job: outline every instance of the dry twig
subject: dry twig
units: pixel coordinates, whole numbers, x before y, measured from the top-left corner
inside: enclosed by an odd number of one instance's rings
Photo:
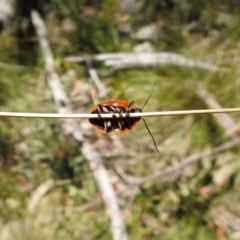
[[[136,118],[137,117],[154,117],[175,116],[191,115],[204,114],[214,114],[231,113],[235,113],[240,112],[240,108],[223,108],[219,109],[213,109],[191,110],[169,111],[154,112],[132,113],[128,117]],[[35,118],[53,118],[74,119],[90,119],[99,118],[99,114],[80,114],[64,113],[60,114],[46,113],[25,113],[5,112],[0,112],[0,117],[14,117]],[[108,118],[112,118],[113,114],[101,114],[101,119]],[[117,118],[124,118],[126,117],[126,113],[118,114],[117,112],[114,116]]]
[[[117,192],[117,195],[120,196],[127,190],[144,184],[151,181],[158,179],[162,182],[163,178],[171,174],[172,175],[180,170],[183,169],[189,165],[198,161],[203,161],[203,160],[221,152],[226,151],[240,144],[240,137],[237,137],[233,139],[208,151],[202,152],[189,156],[184,159],[178,164],[174,166],[169,166],[165,168],[147,176],[142,178],[140,178],[129,176],[124,173],[124,179],[125,181],[128,185],[127,189],[121,190]],[[69,211],[80,212],[88,210],[94,207],[100,206],[99,205],[103,202],[100,200],[96,200],[78,208],[68,208]]]
[[[71,135],[79,142],[82,147],[82,151],[86,158],[92,171],[93,175],[101,193],[106,209],[107,213],[110,218],[111,222],[111,230],[113,235],[113,239],[118,240],[123,240],[128,239],[124,223],[122,220],[120,210],[117,203],[117,199],[109,178],[106,170],[99,155],[87,140],[83,138],[78,123],[73,119],[68,119],[64,121],[63,127],[65,134]],[[47,31],[44,22],[36,11],[31,12],[32,21],[37,33],[42,51],[44,56],[45,62],[45,68],[47,75],[47,80],[50,87],[52,91],[54,98],[56,104],[60,113],[71,114],[71,108],[67,97],[58,77],[57,73],[55,72],[53,55],[47,39]]]
[[[212,109],[219,109],[223,108],[221,106],[210,93],[206,90],[202,84],[198,84],[198,87],[196,88],[196,92],[203,101]],[[222,115],[214,115],[215,118],[218,122],[224,129],[229,137],[236,137],[237,135],[232,130],[230,133],[229,129],[233,129],[236,124],[234,120],[227,114],[225,113],[220,114]]]
[[[178,171],[195,162],[203,160],[216,154],[227,150],[236,146],[240,143],[240,137],[237,137],[233,139],[208,151],[203,152],[199,153],[189,156],[184,159],[178,164],[175,166],[171,166],[164,168],[166,169],[161,170],[142,178],[138,180],[134,179],[136,181],[130,184],[137,185],[141,185],[145,183],[158,178],[161,179],[165,176],[169,174],[174,174],[174,172]]]
[[[96,71],[93,67],[92,65],[92,61],[90,57],[87,55],[86,57],[85,55],[85,60],[88,70],[90,78],[93,82],[98,90],[98,95],[101,97],[105,97],[107,94],[107,90],[98,76],[97,72]]]
[[[54,185],[54,181],[52,179],[48,179],[40,185],[32,194],[31,197],[28,202],[28,210],[29,212],[33,212],[38,204],[42,198]]]
[[[154,67],[164,65],[173,65],[187,67],[196,67],[207,70],[212,71],[222,71],[226,72],[227,70],[224,68],[220,68],[214,65],[212,65],[202,61],[189,59],[181,55],[172,53],[162,52],[157,53],[118,53],[100,54],[91,56],[92,60],[99,61],[103,61],[105,66],[111,66],[112,68],[107,72],[100,75],[104,76],[108,76],[119,70],[133,68]],[[84,62],[85,60],[84,56],[72,56],[64,58],[64,61],[69,62]]]

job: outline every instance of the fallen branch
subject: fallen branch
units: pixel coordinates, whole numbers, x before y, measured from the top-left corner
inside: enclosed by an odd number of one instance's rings
[[[197,161],[203,160],[212,156],[215,154],[225,151],[236,146],[240,143],[240,137],[237,137],[233,139],[208,151],[203,152],[188,156],[175,166],[171,166],[164,168],[166,169],[161,170],[142,178],[137,180],[135,178],[134,182],[133,182],[129,184],[136,185],[140,185],[145,184],[145,183],[158,178],[160,179],[167,175],[172,174],[176,171],[178,171]]]
[[[229,129],[235,129],[236,123],[226,112],[220,115],[214,115],[214,116],[218,123],[222,126],[226,133],[229,137],[235,137],[237,136],[235,132],[231,131],[230,133]],[[213,109],[213,110],[217,108],[219,109],[223,108],[221,106],[209,92],[205,88],[202,84],[198,84],[198,86],[195,91],[202,100],[206,103],[209,108]]]
[[[5,28],[9,28],[12,24],[13,26],[13,20],[16,15],[17,10],[16,12],[17,1],[15,0],[0,0],[0,23],[1,27],[0,31],[1,31]]]
[[[75,119],[68,119],[64,121],[63,127],[65,134],[72,135],[79,143],[82,147],[82,151],[85,156],[87,160],[97,185],[100,191],[106,208],[106,211],[110,219],[111,223],[111,228],[113,239],[118,240],[127,240],[128,238],[125,227],[124,223],[121,217],[121,213],[117,203],[117,199],[106,170],[99,155],[92,146],[87,140],[83,138],[80,127]],[[45,62],[45,67],[47,80],[53,94],[53,96],[59,112],[66,114],[70,114],[72,113],[69,101],[61,84],[58,76],[55,71],[53,54],[49,45],[47,38],[47,32],[46,27],[44,22],[36,11],[32,11],[31,14],[32,21],[37,33],[39,40],[40,45],[44,56]]]
[[[86,64],[90,78],[98,90],[98,96],[102,97],[102,98],[106,96],[108,91],[107,89],[102,82],[98,76],[97,71],[93,68],[92,64],[92,60],[87,54],[85,57]]]
[[[202,152],[189,156],[184,159],[178,164],[174,166],[169,166],[165,168],[162,170],[156,172],[145,177],[140,178],[129,176],[124,173],[124,181],[129,185],[123,190],[117,191],[117,195],[120,196],[124,194],[124,192],[129,191],[129,189],[135,189],[139,186],[151,181],[158,179],[162,182],[163,181],[163,177],[165,177],[171,174],[172,175],[176,172],[184,168],[193,163],[195,163],[199,161],[203,161],[203,160],[221,152],[223,152],[232,148],[240,144],[240,137],[238,137],[231,140],[208,151]],[[99,206],[102,202],[102,201],[98,199],[79,207],[71,207],[73,208],[68,207],[67,210],[75,212],[80,212],[84,211],[89,210],[92,208]],[[122,172],[120,176],[123,176]]]
[[[225,68],[221,68],[207,63],[202,61],[190,59],[178,54],[163,52],[156,53],[122,53],[100,54],[91,56],[92,60],[99,61],[103,61],[105,66],[111,66],[113,68],[103,74],[104,76],[108,76],[119,70],[125,69],[134,68],[154,67],[164,65],[173,65],[187,67],[196,67],[207,70],[212,71],[221,71],[225,72],[228,70]],[[64,58],[64,62],[85,62],[85,56],[72,56]]]
[[[39,185],[35,191],[31,194],[31,197],[28,202],[28,211],[32,213],[36,208],[40,201],[43,197],[54,185],[54,181],[51,179],[47,179],[46,181]]]

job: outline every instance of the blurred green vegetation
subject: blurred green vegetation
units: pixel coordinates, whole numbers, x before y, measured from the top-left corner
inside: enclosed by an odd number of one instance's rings
[[[240,38],[239,21],[239,1],[177,1],[165,0],[139,1],[131,8],[120,8],[119,1],[53,0],[46,6],[45,19],[49,32],[49,40],[55,56],[57,70],[69,96],[76,81],[80,81],[82,86],[88,86],[89,91],[85,93],[91,101],[80,103],[71,98],[73,109],[77,112],[87,112],[97,97],[88,81],[84,65],[63,63],[62,59],[69,55],[78,55],[117,52],[131,52],[135,46],[143,42],[132,37],[138,29],[149,24],[155,24],[160,31],[158,38],[149,40],[155,51],[167,51],[181,54],[187,57],[227,68],[226,72],[215,72],[194,68],[171,66],[161,66],[153,68],[123,70],[101,80],[111,88],[108,98],[133,100],[140,108],[149,95],[156,81],[155,91],[144,110],[149,111],[197,109],[204,109],[208,106],[195,92],[198,83],[202,84],[223,107],[238,107],[240,103],[239,55],[238,55]],[[62,133],[61,120],[40,119],[0,118],[0,239],[19,239],[111,239],[108,220],[103,206],[99,203],[100,196],[80,148],[76,142]],[[220,220],[226,215],[214,215],[214,208],[219,206],[239,218],[239,184],[240,176],[239,147],[227,151],[190,166],[163,179],[157,179],[138,187],[135,195],[127,194],[120,197],[122,212],[131,239],[237,239],[239,232],[221,225]],[[144,124],[140,122],[137,128],[128,133],[119,135],[117,141],[105,135],[98,135],[89,128],[87,135],[99,151],[111,173],[115,164],[121,166],[127,174],[137,178],[149,175],[168,166],[177,164],[190,155],[210,149],[229,140],[224,130],[212,115],[198,115],[194,116],[153,118],[146,119],[160,150],[159,155],[155,150]],[[2,33],[0,37],[0,110],[16,112],[57,112],[51,93],[45,80],[43,59],[36,38],[25,28],[20,23],[21,29]],[[50,178],[54,180],[54,184],[40,201],[32,213],[29,209],[29,204],[38,186]],[[120,23],[130,26],[131,31],[122,33],[119,29]],[[116,180],[116,191],[124,185],[114,174]],[[97,203],[87,210],[81,210],[87,203]],[[240,119],[239,113],[230,115],[237,123]],[[95,68],[102,68],[102,64],[95,64]],[[227,206],[225,198],[233,193],[228,199]],[[23,16],[21,21],[27,20]]]

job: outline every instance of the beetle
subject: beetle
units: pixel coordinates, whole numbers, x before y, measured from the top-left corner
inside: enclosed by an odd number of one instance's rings
[[[98,114],[100,118],[90,119],[89,120],[89,121],[95,130],[96,130],[102,133],[111,134],[130,131],[132,129],[136,127],[141,118],[140,117],[134,118],[130,118],[129,115],[131,113],[135,113],[142,112],[142,110],[135,105],[133,100],[129,105],[127,101],[123,100],[115,100],[111,99],[113,100],[108,100],[101,102],[98,104],[92,107],[89,112],[93,114]],[[105,114],[103,113],[112,114],[113,114],[112,118],[106,119],[101,119],[101,114]],[[117,118],[113,115],[117,113],[121,115],[121,114],[125,113],[127,114],[126,118]]]
[[[88,119],[93,128],[97,131],[102,133],[109,134],[127,132],[131,130],[137,126],[138,122],[142,119],[154,143],[156,150],[158,151],[155,141],[144,119],[140,117],[130,117],[130,113],[141,113],[149,99],[152,96],[156,82],[154,84],[152,91],[150,95],[145,102],[142,108],[138,108],[132,100],[128,105],[128,102],[124,100],[116,100],[112,99],[101,102],[98,104],[93,106],[89,111],[89,113],[94,114],[98,114],[100,118]],[[101,118],[101,114],[112,114],[112,118]],[[126,117],[120,118],[116,118],[115,114],[122,114],[126,114]]]

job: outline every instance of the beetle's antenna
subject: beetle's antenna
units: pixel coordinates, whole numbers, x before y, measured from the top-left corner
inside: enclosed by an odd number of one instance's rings
[[[142,110],[143,110],[146,104],[152,95],[154,91],[156,83],[156,81],[153,86],[152,92],[151,93],[147,99],[146,100],[142,108]]]
[[[145,126],[147,129],[152,139],[154,144],[157,151],[159,152],[159,151],[156,144],[155,140],[151,132],[150,131],[150,130],[147,125],[145,120],[142,118],[143,122],[144,122]],[[152,95],[154,91],[156,83],[156,81],[153,86],[152,91],[149,96],[146,100],[141,110],[143,110],[148,101]]]
[[[156,149],[159,153],[159,150],[158,149],[154,138],[147,125],[145,120],[142,118],[143,121],[152,139],[154,143]]]

